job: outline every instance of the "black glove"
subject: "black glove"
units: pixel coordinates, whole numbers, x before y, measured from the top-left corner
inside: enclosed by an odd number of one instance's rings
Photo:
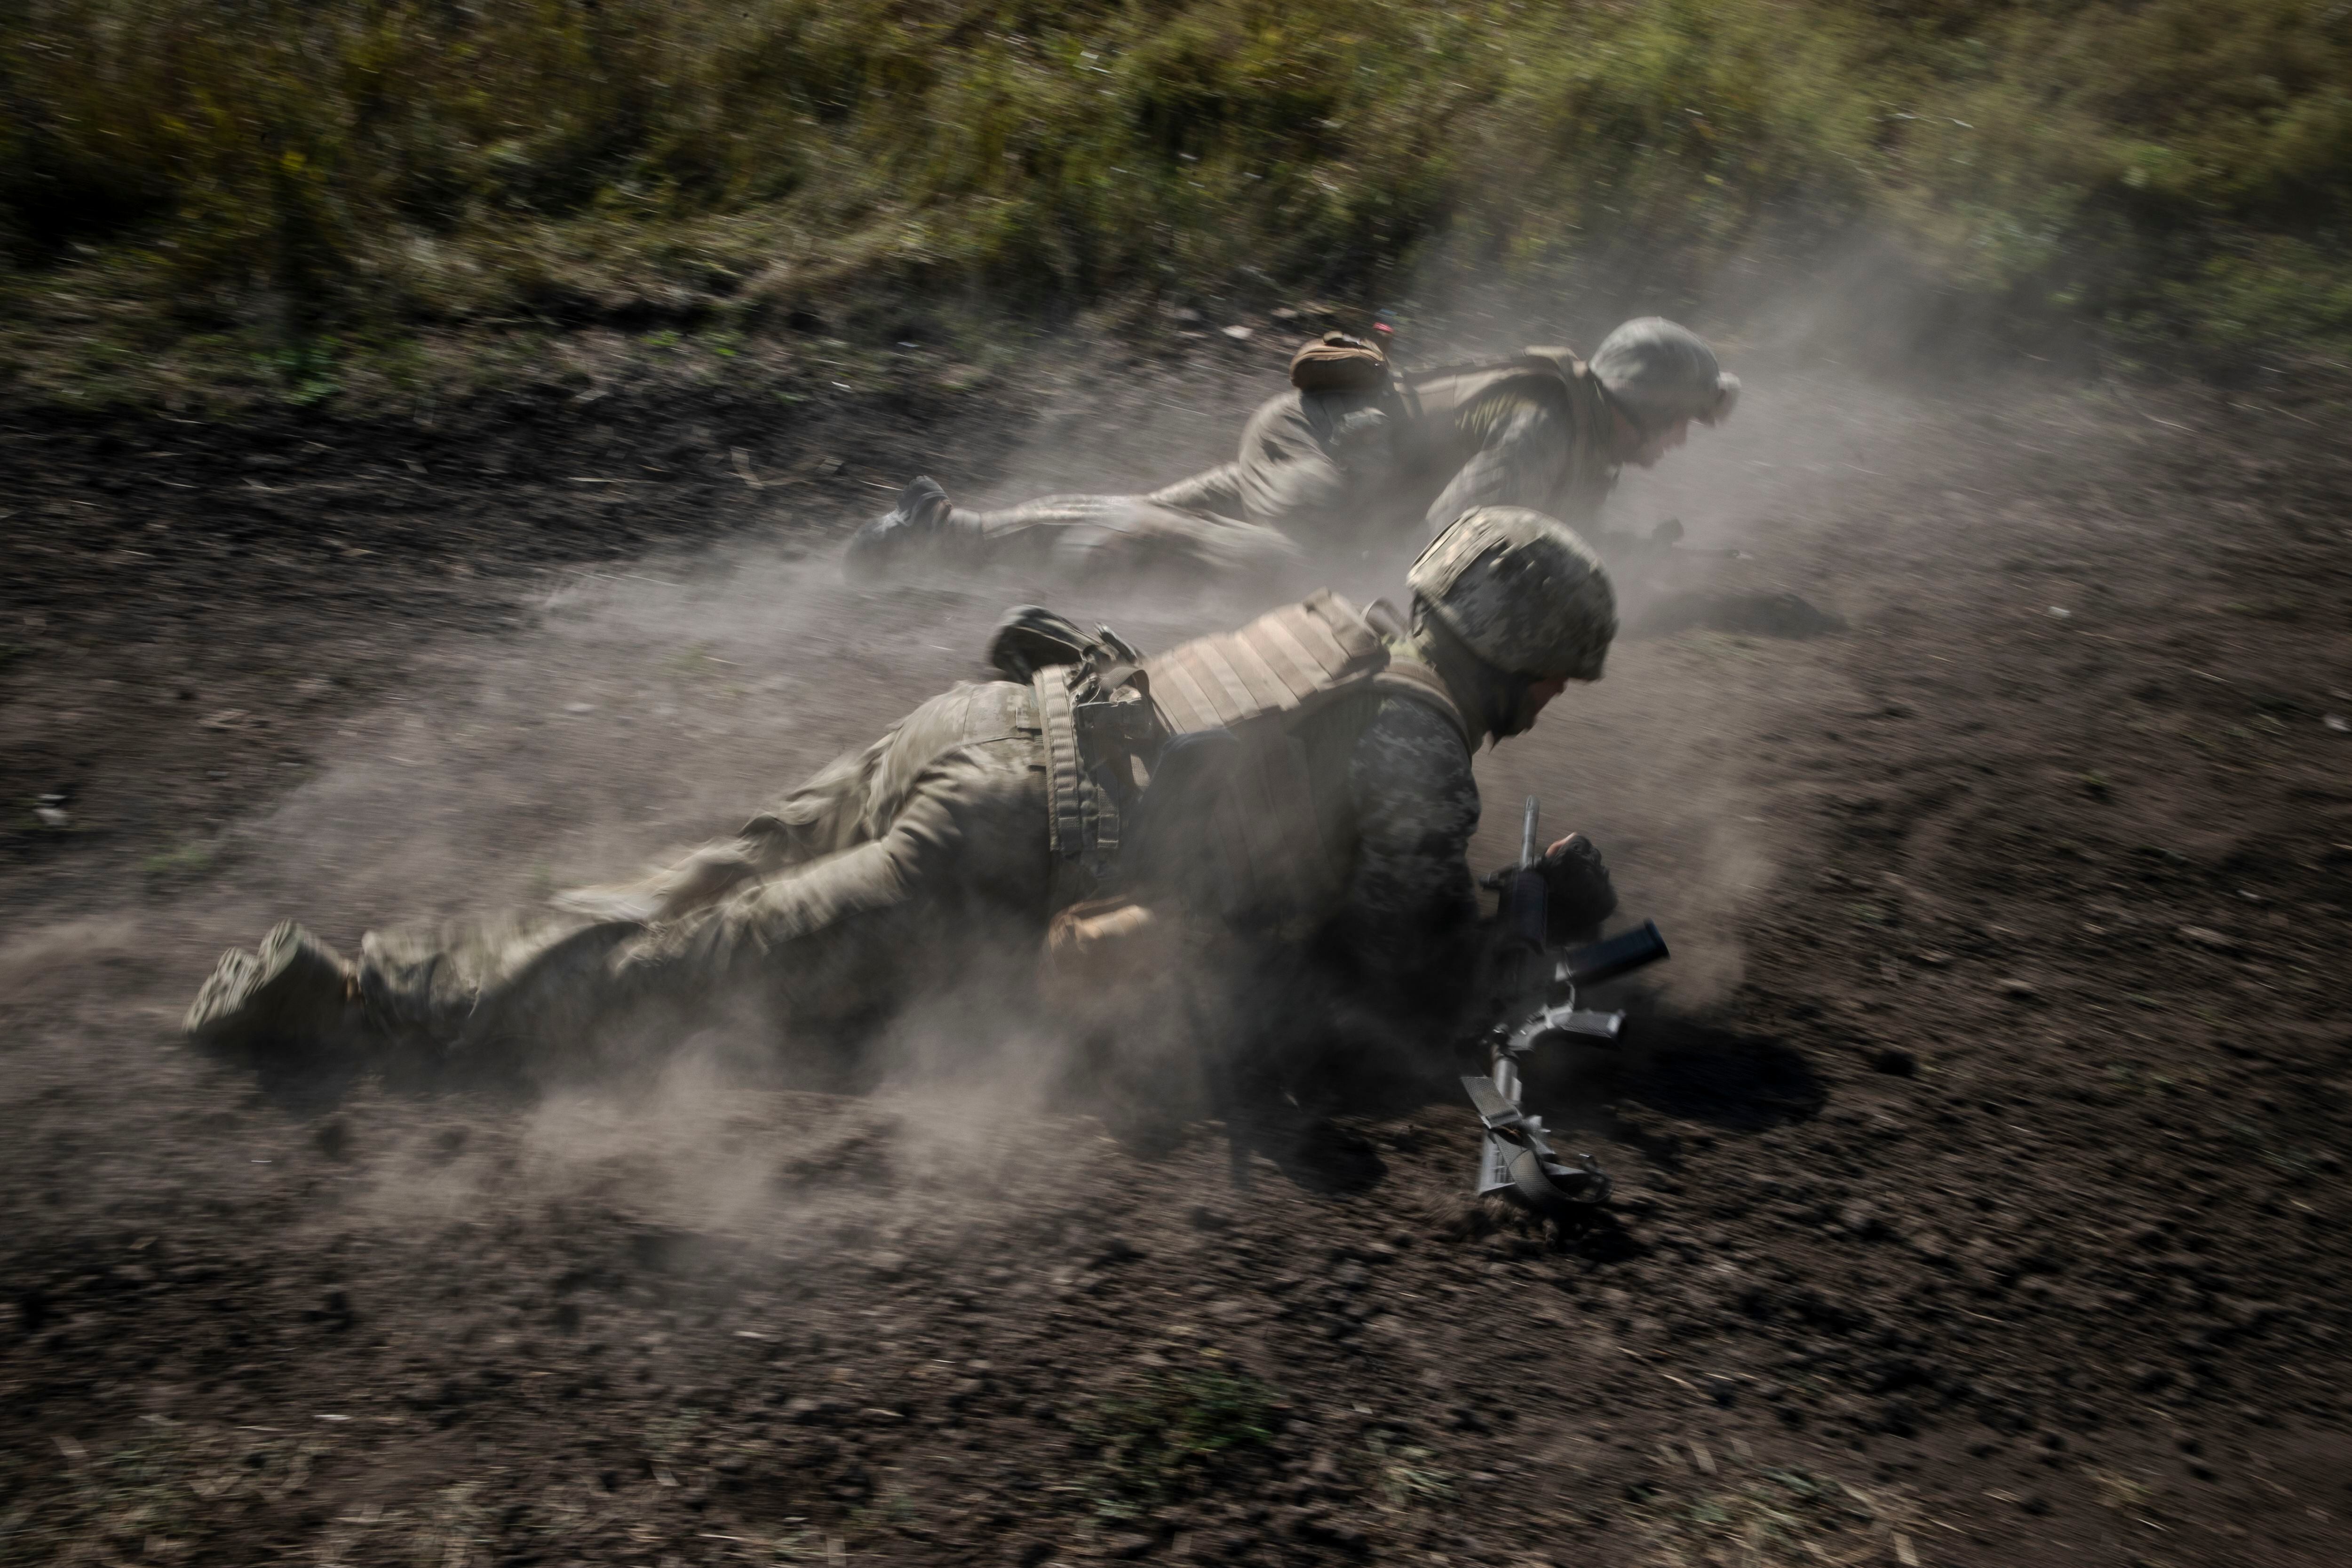
[[[1596,845],[1580,834],[1573,834],[1549,848],[1538,864],[1547,886],[1548,940],[1557,944],[1577,944],[1597,939],[1600,927],[1618,906],[1608,868]]]

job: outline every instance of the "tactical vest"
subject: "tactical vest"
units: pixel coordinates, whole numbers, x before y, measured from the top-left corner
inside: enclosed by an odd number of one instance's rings
[[[1317,719],[1352,697],[1398,696],[1420,702],[1440,712],[1469,749],[1470,730],[1435,671],[1397,648],[1404,629],[1383,603],[1364,610],[1327,590],[1230,632],[1196,639],[1142,661],[1150,696],[1168,737],[1143,805],[1144,832],[1133,868],[1143,897],[1160,890],[1241,927],[1308,927],[1335,910],[1352,870],[1357,841],[1351,808],[1332,797],[1332,776],[1378,705],[1362,701],[1353,721],[1316,737],[1328,749],[1321,799],[1307,744]]]
[[[1385,404],[1398,419],[1398,453],[1409,469],[1423,470],[1441,486],[1470,454],[1460,444],[1459,416],[1465,408],[1491,394],[1509,390],[1554,405],[1567,418],[1572,447],[1567,466],[1568,493],[1554,500],[1566,523],[1582,529],[1613,486],[1618,465],[1612,450],[1610,412],[1605,395],[1574,351],[1559,347],[1531,347],[1507,361],[1445,366],[1394,375]]]
[[[1558,347],[1531,347],[1506,361],[1448,365],[1395,375],[1395,390],[1410,418],[1431,422],[1449,420],[1459,409],[1486,393],[1515,382],[1525,382],[1535,395],[1555,401],[1577,417],[1576,403],[1591,400],[1592,383],[1588,366],[1570,349]]]

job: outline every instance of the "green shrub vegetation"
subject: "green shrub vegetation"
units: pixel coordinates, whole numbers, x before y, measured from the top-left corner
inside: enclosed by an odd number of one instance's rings
[[[1109,1519],[1131,1518],[1159,1504],[1213,1489],[1232,1468],[1259,1458],[1270,1439],[1282,1397],[1270,1386],[1244,1373],[1210,1369],[1153,1374],[1124,1394],[1106,1399],[1076,1423],[1081,1436],[1095,1450],[1093,1486],[1096,1512]]]
[[[83,333],[134,356],[224,333],[275,345],[505,322],[759,321],[846,286],[954,289],[1019,303],[1190,289],[1367,291],[1433,266],[1497,270],[1526,281],[1640,270],[1700,291],[1733,263],[1814,258],[1868,236],[1935,286],[2145,339],[2229,345],[2352,339],[2352,283],[2341,260],[2352,182],[2352,8],[2337,0],[1522,0],[1472,5],[1323,0],[0,0],[0,286],[18,332]]]

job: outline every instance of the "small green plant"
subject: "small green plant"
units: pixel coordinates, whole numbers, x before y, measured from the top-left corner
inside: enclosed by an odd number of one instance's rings
[[[1269,1442],[1281,1397],[1277,1390],[1244,1373],[1211,1369],[1153,1374],[1133,1392],[1103,1400],[1078,1427],[1097,1450],[1092,1485],[1097,1512],[1108,1518],[1131,1518],[1160,1503],[1199,1491],[1240,1466]]]
[[[191,842],[149,856],[140,863],[146,877],[158,880],[194,878],[209,871],[216,862],[217,852],[215,847],[205,843]]]
[[[307,407],[326,401],[342,389],[338,374],[339,344],[333,336],[299,337],[257,358],[265,376],[280,385],[280,397],[291,406]]]

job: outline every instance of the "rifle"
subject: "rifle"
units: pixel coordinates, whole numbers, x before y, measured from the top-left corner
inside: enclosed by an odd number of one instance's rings
[[[1549,1142],[1540,1117],[1525,1112],[1520,1104],[1522,1063],[1539,1044],[1562,1037],[1615,1043],[1625,1015],[1577,1007],[1577,987],[1601,984],[1670,956],[1654,921],[1608,941],[1566,950],[1551,947],[1547,932],[1548,894],[1538,841],[1539,801],[1532,795],[1526,798],[1520,860],[1504,878],[1498,917],[1503,929],[1497,987],[1498,1019],[1482,1037],[1488,1053],[1488,1072],[1461,1079],[1485,1126],[1475,1188],[1479,1196],[1504,1192],[1539,1214],[1561,1216],[1607,1204],[1611,1180],[1589,1153],[1580,1153],[1574,1165],[1564,1163]]]

